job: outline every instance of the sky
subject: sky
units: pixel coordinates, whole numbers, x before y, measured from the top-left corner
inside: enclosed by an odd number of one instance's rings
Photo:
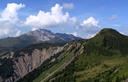
[[[19,36],[20,35],[27,32],[39,29],[47,29],[52,31],[53,32],[58,33],[56,32],[62,33],[73,34],[73,35],[85,38],[89,38],[92,37],[103,28],[113,28],[126,35],[128,35],[128,20],[127,22],[128,16],[128,0],[37,0],[0,0],[0,38],[11,37]]]

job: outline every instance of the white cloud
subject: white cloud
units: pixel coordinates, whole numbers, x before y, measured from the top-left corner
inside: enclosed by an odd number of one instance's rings
[[[21,31],[20,30],[16,30],[16,32],[15,36],[20,36],[21,35]]]
[[[7,37],[12,37],[13,36],[14,37],[19,35],[21,33],[19,32],[20,30],[16,28],[15,29],[13,25],[7,22],[5,23],[6,22],[2,22],[4,23],[0,22],[0,27],[1,25],[0,30],[0,38]]]
[[[90,38],[96,34],[96,31],[97,33],[100,29],[99,21],[95,18],[94,17],[90,17],[84,20],[83,21],[80,25],[81,29],[81,31],[85,32],[85,36],[86,34],[85,38]]]
[[[19,20],[18,19],[17,14],[18,16],[18,11],[22,8],[26,6],[23,4],[9,3],[8,3],[6,8],[5,8],[1,14],[0,20],[3,21],[7,21],[11,22]]]
[[[80,25],[80,26],[83,30],[84,31],[88,33],[92,33],[90,34],[95,33],[99,30],[100,25],[99,27],[99,22],[96,18],[92,17],[90,17],[84,20],[83,21]]]
[[[83,38],[89,39],[95,36],[97,34],[95,33],[93,34],[88,34],[84,37]]]
[[[15,27],[20,24],[20,21],[18,17],[18,11],[22,8],[26,6],[23,4],[9,3],[8,3],[6,7],[0,14],[0,38],[5,37],[17,36],[17,35],[21,33],[18,31],[21,31],[17,29],[19,28]]]
[[[9,35],[7,34],[11,31],[10,30],[9,28],[3,28],[5,29],[0,29],[0,36],[7,35]]]
[[[86,19],[82,22],[81,26],[90,27],[97,27],[99,22],[99,21],[94,18],[94,17],[90,17]]]
[[[63,12],[63,7],[58,4],[54,4],[56,5],[52,7],[50,12],[45,12],[41,10],[39,11],[37,15],[30,15],[30,16],[26,18],[25,24],[30,26],[34,28],[43,28],[55,26],[63,25],[68,24],[66,25],[71,24],[77,21],[76,20],[74,17],[70,17],[69,13],[67,12]]]
[[[71,32],[73,33],[68,33],[73,35],[75,36],[78,36],[78,33],[76,32]]]
[[[64,3],[63,6],[65,9],[73,9],[74,8],[74,4],[72,3]]]

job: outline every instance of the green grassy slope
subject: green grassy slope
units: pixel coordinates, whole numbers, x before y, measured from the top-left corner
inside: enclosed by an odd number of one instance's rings
[[[104,29],[98,33],[94,38],[89,39],[89,40],[84,42],[80,42],[84,47],[84,52],[75,58],[73,62],[66,67],[67,68],[63,70],[54,75],[53,77],[48,80],[48,82],[122,82],[128,79],[128,51],[127,53],[128,47],[128,37],[120,34],[116,31],[112,29]],[[80,49],[77,50],[80,51]],[[73,80],[70,80],[71,79]]]
[[[33,81],[34,82],[123,82],[128,79],[128,37],[123,35],[116,31],[112,29],[103,29],[94,37],[86,41],[79,41],[68,43],[65,47],[62,53],[60,53],[55,62],[52,63],[52,66],[47,65],[48,68],[42,71]]]
[[[52,77],[59,72],[65,69],[65,67],[67,67],[74,59],[77,55],[78,54],[83,52],[77,52],[76,54],[77,49],[82,48],[80,44],[78,43],[75,44],[74,42],[74,44],[69,46],[65,46],[65,48],[63,52],[62,54],[61,52],[61,54],[57,59],[56,61],[58,62],[56,63],[51,67],[40,74],[33,82],[41,82],[39,81],[44,82],[48,80],[48,79]]]

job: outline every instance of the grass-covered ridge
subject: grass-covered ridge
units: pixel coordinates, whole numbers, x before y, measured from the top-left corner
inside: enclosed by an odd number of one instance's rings
[[[128,51],[127,53],[128,47],[128,37],[121,34],[115,30],[111,29],[103,29],[94,37],[86,41],[82,41],[80,42],[84,47],[84,52],[75,58],[75,60],[64,70],[57,74],[51,79],[48,81],[58,82],[68,82],[67,79],[71,79],[72,77],[72,82],[121,82],[127,79],[128,79]],[[70,75],[67,74],[69,73]],[[71,78],[66,78],[69,77]],[[54,77],[54,81],[53,80]]]

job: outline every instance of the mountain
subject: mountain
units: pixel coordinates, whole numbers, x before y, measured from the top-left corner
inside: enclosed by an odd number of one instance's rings
[[[18,37],[9,37],[4,39],[0,39],[0,48],[1,50],[5,49],[22,48],[29,45],[43,42],[55,43],[59,42],[57,43],[61,42],[59,43],[65,43],[73,40],[77,40],[81,39],[81,38],[73,36],[74,35],[66,34],[56,33],[52,33],[51,31],[44,29],[38,29],[40,30],[31,31],[22,35]]]
[[[17,51],[12,51],[1,53],[0,60],[0,82],[14,82],[21,78],[30,72],[34,70],[42,64],[48,63],[46,62],[52,59],[50,58],[53,57],[57,57],[54,55],[58,53],[63,50],[62,44],[58,44],[48,43],[44,42],[46,43],[33,44],[24,48],[16,50]]]
[[[31,31],[22,35],[18,37],[9,37],[4,39],[0,39],[0,82],[1,82],[1,78],[8,82],[13,82],[13,81],[18,79],[22,77],[36,68],[41,65],[44,61],[52,56],[56,53],[60,51],[61,49],[60,45],[61,46],[68,42],[75,40],[78,40],[82,38],[76,37],[74,36],[69,34],[53,33],[51,31],[44,29],[38,29],[40,30]],[[29,55],[30,54],[32,55]],[[39,61],[36,61],[37,60]]]
[[[108,28],[104,28],[106,29],[103,29],[92,38],[87,40],[77,40],[69,42],[64,45],[60,43],[52,43],[46,42],[35,44],[30,45],[24,48],[9,53],[9,52],[3,53],[5,54],[0,57],[1,66],[0,64],[0,81],[7,82],[16,82],[14,81],[21,82],[127,82],[128,76],[128,60],[128,36],[123,35],[116,31],[116,30]],[[63,35],[58,35],[60,36],[64,35],[62,34]]]
[[[103,52],[101,51],[102,50],[104,51],[107,50],[112,51],[110,50],[114,51],[112,50],[118,50],[121,54],[125,54],[126,53],[127,55],[128,51],[127,53],[128,49],[128,46],[127,48],[128,42],[128,36],[123,35],[115,30],[110,28],[105,28],[107,29],[102,29],[96,36],[90,39],[89,40],[86,45],[88,46],[88,48],[88,50],[90,46],[90,48],[94,48],[95,51],[98,51]],[[100,49],[102,49],[100,50],[96,50],[96,48]],[[92,49],[89,50],[92,52]]]
[[[67,34],[63,33],[65,34],[61,33],[52,33],[51,31],[44,29],[39,29],[39,30],[28,32],[27,34],[23,35],[19,38],[24,39],[25,39],[29,38],[35,40],[32,42],[36,43],[45,42],[54,43],[59,42],[63,43],[61,42],[67,42],[75,40],[77,40],[81,39],[81,38],[73,36],[72,34]]]
[[[55,58],[54,62],[47,61],[47,64],[43,65],[42,65],[32,72],[28,74],[23,78],[20,80],[18,81],[20,82],[24,82],[28,81],[35,82],[41,82],[39,81],[46,82],[127,82],[128,76],[128,62],[127,64],[128,56],[128,51],[127,53],[128,47],[128,36],[123,35],[116,31],[116,30],[108,28],[104,28],[106,29],[102,29],[96,36],[92,38],[87,40],[83,40],[75,41],[68,43],[64,46],[63,45],[63,49],[59,54],[59,56]],[[31,76],[34,75],[35,73],[35,76]]]

